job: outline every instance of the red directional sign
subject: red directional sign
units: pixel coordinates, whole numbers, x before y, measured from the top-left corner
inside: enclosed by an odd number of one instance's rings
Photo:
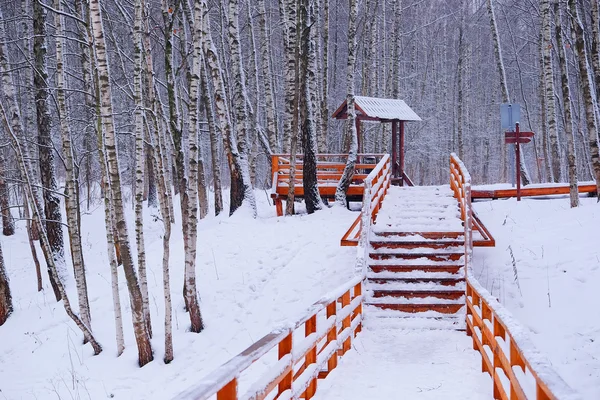
[[[516,137],[510,137],[512,138],[506,137],[505,139],[505,143],[509,144],[513,144],[517,143],[517,142],[521,144],[528,143],[531,141],[531,138],[524,137],[520,137],[519,136],[518,141]]]
[[[518,138],[531,138],[534,136],[534,132],[519,132],[518,136],[520,137]],[[517,132],[505,132],[505,137],[508,138],[516,138],[517,136]]]

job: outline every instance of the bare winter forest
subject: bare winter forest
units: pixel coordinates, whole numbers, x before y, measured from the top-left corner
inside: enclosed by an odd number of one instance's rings
[[[271,154],[303,154],[305,202],[309,213],[325,208],[316,188],[316,154],[349,154],[346,171],[338,187],[336,201],[343,203],[357,153],[389,153],[391,145],[389,126],[364,124],[360,150],[354,123],[353,95],[402,99],[424,120],[406,127],[406,170],[417,186],[447,182],[449,152],[456,152],[468,167],[476,184],[510,182],[512,159],[500,127],[500,103],[521,103],[521,128],[536,133],[533,143],[522,146],[523,183],[600,181],[600,161],[598,147],[600,80],[599,0],[123,0],[0,0],[0,205],[4,236],[24,228],[36,270],[31,270],[32,282],[50,281],[54,297],[80,330],[82,337],[98,355],[104,349],[96,336],[88,292],[85,253],[82,242],[82,215],[100,208],[105,225],[96,227],[105,234],[113,297],[101,299],[114,307],[115,337],[119,356],[125,348],[123,325],[132,323],[140,367],[160,357],[168,364],[173,358],[171,274],[184,275],[182,295],[189,318],[185,328],[200,333],[205,327],[196,281],[198,222],[209,214],[245,212],[256,215],[257,190],[271,187]],[[151,320],[144,232],[144,209],[153,209],[162,226],[162,293],[165,321]],[[11,288],[0,248],[0,326],[12,316]],[[347,99],[349,122],[331,120],[332,112]],[[164,355],[153,351],[151,339],[156,330],[165,338]],[[129,297],[119,296],[118,281],[122,267]],[[183,243],[170,243],[174,227],[181,230]],[[69,298],[65,282],[76,284],[76,298]],[[126,321],[120,310],[129,302],[132,321]],[[172,253],[183,254],[181,266],[169,261]],[[133,208],[135,218],[125,218]]]

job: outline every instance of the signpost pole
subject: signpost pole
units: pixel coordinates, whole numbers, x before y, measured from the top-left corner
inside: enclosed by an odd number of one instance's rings
[[[516,141],[515,145],[516,161],[516,174],[517,196],[517,201],[521,201],[521,191],[520,193],[521,185],[521,181],[520,177],[521,173],[520,162],[520,150],[519,139],[520,129],[518,121],[516,124]]]

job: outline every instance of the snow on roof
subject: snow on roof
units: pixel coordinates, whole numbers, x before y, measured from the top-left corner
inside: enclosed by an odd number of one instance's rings
[[[395,119],[405,121],[420,121],[422,120],[403,100],[395,99],[388,99],[360,96],[355,96],[355,102],[358,114],[364,116],[377,119],[391,120]],[[345,100],[344,102],[333,115],[334,118],[345,118],[346,106]]]
[[[405,121],[421,121],[421,119],[403,100],[393,99],[385,99],[360,96],[355,96],[355,102],[366,115],[373,118],[390,119],[397,119]]]

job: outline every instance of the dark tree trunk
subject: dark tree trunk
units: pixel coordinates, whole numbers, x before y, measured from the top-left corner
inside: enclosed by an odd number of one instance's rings
[[[49,95],[46,59],[46,10],[38,1],[33,1],[33,24],[34,38],[33,42],[34,60],[34,80],[39,149],[39,159],[41,182],[44,188],[43,193],[46,220],[45,225],[51,252],[51,256],[54,260],[58,270],[58,279],[64,271],[64,245],[61,221],[60,199],[57,194],[57,185],[55,173],[54,154],[51,132],[51,119],[48,107],[48,99]],[[60,294],[51,274],[49,274],[51,283],[54,290],[57,301],[60,301]]]
[[[6,272],[1,245],[0,247],[0,326],[4,324],[4,323],[12,312],[13,308],[12,305],[12,299],[9,284],[8,276]]]

